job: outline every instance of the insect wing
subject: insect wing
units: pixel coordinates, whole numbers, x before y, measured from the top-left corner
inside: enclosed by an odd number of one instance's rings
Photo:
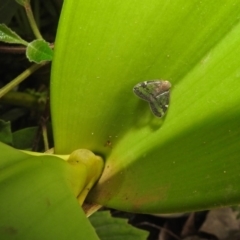
[[[151,92],[152,87],[148,86],[148,82],[144,82],[140,83],[134,86],[133,91],[138,97],[144,100],[149,102],[150,100],[151,102],[152,90]]]
[[[158,117],[163,117],[165,114],[167,110],[169,105],[170,93],[169,91],[163,93],[158,95],[153,101],[149,102],[149,105],[154,115]]]
[[[152,98],[156,97],[161,94],[169,90],[171,86],[171,85],[168,81],[158,80],[154,80],[150,81],[145,81],[134,86],[133,90],[136,95],[142,99],[146,101],[152,101]]]
[[[170,86],[171,86],[169,82],[168,81],[158,80],[154,80],[150,81],[147,81],[146,84],[147,85],[146,88],[147,88],[149,93],[154,97],[156,97],[156,96],[161,94],[166,91],[169,90]]]

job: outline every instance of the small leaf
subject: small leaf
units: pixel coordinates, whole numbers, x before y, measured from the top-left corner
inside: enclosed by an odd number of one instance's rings
[[[33,142],[36,137],[37,132],[38,128],[39,127],[29,127],[17,131],[13,133],[13,145],[15,148],[22,149],[32,149],[33,145]]]
[[[50,48],[49,43],[46,42],[46,41],[39,39],[41,40],[35,40],[28,44],[26,54],[26,55],[30,62],[40,63],[44,61],[51,61],[53,56],[53,50]]]
[[[98,236],[101,240],[113,239],[118,239],[133,240],[137,239],[139,240],[143,240],[147,239],[148,233],[148,232],[133,227],[127,223],[127,220],[115,218],[110,215],[109,211],[100,211],[92,215],[89,219],[92,224],[93,225]]]
[[[26,46],[27,46],[28,43],[24,40],[18,35],[4,24],[0,24],[0,41],[7,43],[18,44],[22,44]]]
[[[12,145],[12,140],[11,125],[9,121],[8,122],[1,120],[0,121],[0,141],[9,145]]]

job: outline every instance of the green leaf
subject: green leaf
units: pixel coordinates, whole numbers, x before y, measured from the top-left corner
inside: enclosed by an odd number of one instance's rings
[[[13,142],[11,128],[11,123],[9,122],[5,122],[7,121],[0,120],[0,142],[2,142],[9,145],[12,145]]]
[[[29,44],[18,35],[4,24],[0,24],[0,41],[7,43],[17,44],[21,44],[26,46]]]
[[[149,233],[143,230],[137,229],[127,223],[127,220],[123,219],[116,218],[111,216],[109,211],[99,211],[92,215],[89,219],[95,229],[95,230],[97,234],[101,240],[116,239],[137,240],[135,239],[141,240],[143,240],[147,239],[148,234]]]
[[[53,56],[53,52],[49,45],[50,44],[45,41],[40,39],[39,40],[35,40],[28,44],[28,45],[26,53],[27,58],[32,62],[39,63],[46,61],[51,61]]]
[[[28,127],[30,128],[25,128],[17,131],[13,133],[13,146],[18,149],[22,149],[24,150],[29,149],[31,150],[33,146],[34,139],[35,139],[37,135],[38,127]]]
[[[17,131],[13,132],[12,136],[13,138],[13,147],[19,149],[26,150],[30,150],[35,149],[35,151],[39,151],[41,152],[44,148],[43,138],[42,133],[42,129],[38,127],[29,127],[27,128],[21,129]],[[47,134],[48,138],[48,142],[49,146],[53,146],[52,132],[52,128],[50,124],[47,124],[46,127]]]
[[[59,153],[67,153],[79,147],[88,149],[100,153],[106,157],[106,164],[102,177],[87,199],[91,202],[127,211],[165,213],[199,210],[230,205],[238,204],[240,197],[239,183],[240,179],[238,163],[240,156],[239,148],[240,96],[239,66],[240,56],[240,26],[239,19],[240,3],[231,0],[227,2],[223,0],[217,3],[205,0],[200,2],[179,0],[173,3],[165,0],[141,0],[141,3],[133,1],[102,1],[65,2],[56,41],[51,83],[51,100],[54,131],[55,150]],[[153,79],[166,79],[172,83],[169,109],[165,117],[159,120],[153,116],[147,103],[134,96],[132,89],[137,83]],[[78,13],[72,18],[72,12]]]
[[[1,161],[0,165],[1,169],[0,184],[1,191],[0,204],[0,215],[2,216],[0,220],[0,239],[48,239],[82,239],[86,236],[92,240],[98,239],[97,235],[77,202],[75,193],[72,189],[85,183],[85,172],[77,167],[62,160],[54,156],[45,156],[35,157],[27,155],[5,145],[0,144]]]

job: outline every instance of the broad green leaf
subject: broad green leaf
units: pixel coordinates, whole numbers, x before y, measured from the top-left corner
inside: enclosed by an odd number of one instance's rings
[[[111,216],[109,211],[99,211],[92,215],[89,219],[95,230],[97,234],[101,240],[116,239],[123,240],[121,239],[130,240],[146,240],[148,236],[148,232],[136,228],[128,224],[126,219],[122,219],[113,217]]]
[[[26,46],[29,44],[18,35],[4,24],[0,24],[0,41],[7,43],[18,44],[22,44]]]
[[[26,54],[27,58],[32,62],[39,63],[46,61],[51,61],[53,56],[53,52],[49,45],[50,44],[45,41],[40,39],[36,40],[35,40],[28,44]]]
[[[37,157],[27,155],[0,143],[1,160],[0,165],[1,169],[0,182],[1,193],[0,194],[0,215],[2,216],[0,220],[0,238],[3,239],[52,239],[84,239],[86,235],[91,240],[98,239],[97,235],[80,207],[76,199],[76,193],[72,190],[81,185],[85,182],[85,171],[54,156],[43,156]]]
[[[240,28],[239,19],[240,3],[233,0],[228,1],[210,2],[206,0],[200,2],[179,0],[171,2],[165,0],[117,1],[77,1],[65,2],[56,41],[51,82],[51,99],[56,153],[68,153],[79,147],[88,149],[100,153],[106,157],[105,169],[99,182],[89,197],[88,201],[128,211],[143,212],[159,212],[166,213],[204,209],[235,204],[239,204],[240,194],[239,183],[240,179],[238,163],[240,156],[239,148],[240,96],[239,66],[240,54]],[[166,116],[162,119],[154,118],[147,103],[135,97],[131,89],[139,82],[153,79],[164,79],[170,81],[172,85],[169,109]]]
[[[11,165],[16,163],[20,161],[22,161],[28,157],[26,154],[14,149],[13,148],[8,146],[1,142],[0,141],[1,158],[1,163],[0,161],[1,167],[1,169],[6,168]]]

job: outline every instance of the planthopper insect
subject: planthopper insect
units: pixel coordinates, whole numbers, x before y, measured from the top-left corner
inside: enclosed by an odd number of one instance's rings
[[[148,102],[152,111],[155,116],[159,117],[163,117],[167,110],[169,105],[170,93],[171,84],[169,81],[163,80],[152,80],[150,81],[146,81],[139,83],[134,86],[133,91],[138,97]]]

